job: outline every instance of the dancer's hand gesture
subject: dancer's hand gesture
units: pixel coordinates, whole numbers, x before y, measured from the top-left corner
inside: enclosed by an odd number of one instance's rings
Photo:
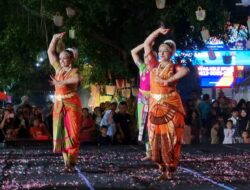
[[[58,33],[53,35],[53,39],[58,39],[56,40],[63,38],[66,33],[67,32],[61,32],[63,33]]]

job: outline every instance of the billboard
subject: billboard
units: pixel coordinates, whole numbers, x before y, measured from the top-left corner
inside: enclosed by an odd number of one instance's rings
[[[183,59],[188,59],[195,65],[200,66],[198,65],[205,66],[250,66],[250,51],[248,50],[236,50],[234,51],[230,50],[226,50],[224,51],[187,51],[183,52],[179,51],[176,52],[175,57],[180,57]]]
[[[235,67],[233,66],[199,66],[197,67],[200,78],[200,81],[201,87],[230,87],[233,85],[234,81],[234,75]]]
[[[195,57],[194,63],[197,65],[205,65],[216,66],[235,65],[233,66],[240,65],[249,65],[250,67],[250,51],[246,51],[242,50],[243,51],[238,50],[240,51],[208,51],[194,52],[194,59]]]

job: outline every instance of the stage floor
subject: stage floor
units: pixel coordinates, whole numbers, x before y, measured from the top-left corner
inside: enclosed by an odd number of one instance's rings
[[[81,146],[79,161],[77,165],[77,173],[73,174],[62,174],[61,170],[63,166],[62,156],[53,154],[49,145],[30,145],[28,146],[13,146],[0,149],[0,189],[6,190],[25,189],[84,189],[88,190],[101,189],[138,189],[142,190],[147,189],[163,190],[167,189],[188,190],[211,190],[209,189],[221,190],[225,189],[230,190],[235,189],[250,190],[250,152],[249,145],[217,145],[205,147],[206,146],[183,146],[182,152],[181,165],[173,179],[168,181],[160,181],[156,179],[159,174],[156,166],[151,161],[139,161],[144,155],[144,150],[143,146],[110,146],[106,147],[86,146]]]

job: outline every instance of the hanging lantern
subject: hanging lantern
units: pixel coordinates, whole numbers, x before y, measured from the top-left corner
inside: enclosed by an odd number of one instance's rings
[[[75,39],[75,29],[72,27],[69,31],[69,38],[74,39]]]
[[[155,0],[156,2],[156,7],[159,9],[164,9],[165,7],[166,0]]]
[[[131,90],[128,88],[124,88],[126,89],[122,89],[122,96],[126,98],[130,98],[131,96]]]
[[[210,37],[210,34],[208,29],[207,28],[203,26],[201,32],[202,39],[205,43]]]
[[[105,86],[106,94],[109,95],[114,95],[115,93],[116,87],[112,85],[107,85]]]
[[[126,80],[124,79],[116,79],[116,85],[117,89],[125,88],[126,86]]]
[[[69,18],[70,16],[70,18],[75,16],[76,15],[76,11],[72,8],[71,7],[67,7],[66,9],[66,13]]]
[[[203,7],[199,6],[197,10],[196,12],[195,10],[197,20],[199,21],[203,21],[205,19],[206,15],[206,11],[201,8]]]
[[[56,13],[53,17],[54,24],[59,27],[63,26],[63,16],[60,15],[60,12],[56,12]]]

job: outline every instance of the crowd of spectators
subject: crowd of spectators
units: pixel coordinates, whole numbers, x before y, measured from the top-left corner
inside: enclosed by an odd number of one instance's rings
[[[185,102],[186,115],[183,139],[183,144],[223,144],[246,143],[250,143],[250,103],[242,99],[238,102],[226,97],[223,92],[216,99],[212,101],[208,94],[204,94],[201,99],[194,96],[193,98]],[[111,145],[114,144],[136,144],[138,131],[136,121],[136,109],[130,109],[131,105],[135,107],[136,104],[129,104],[125,101],[121,101],[118,105],[116,102],[109,102],[101,103],[99,107],[95,107],[92,113],[88,108],[82,108],[82,123],[80,127],[80,143],[85,144]],[[38,140],[51,140],[53,131],[52,128],[52,122],[53,102],[47,102],[47,106],[41,107],[31,105],[27,96],[23,96],[19,105],[6,104],[0,111],[0,143],[9,140],[23,139]]]
[[[208,94],[204,94],[201,100],[195,97],[186,103],[186,124],[184,128],[184,144],[227,144],[246,143],[250,143],[250,102],[242,99],[238,102],[225,96],[223,92],[221,91],[216,99],[212,101]]]

